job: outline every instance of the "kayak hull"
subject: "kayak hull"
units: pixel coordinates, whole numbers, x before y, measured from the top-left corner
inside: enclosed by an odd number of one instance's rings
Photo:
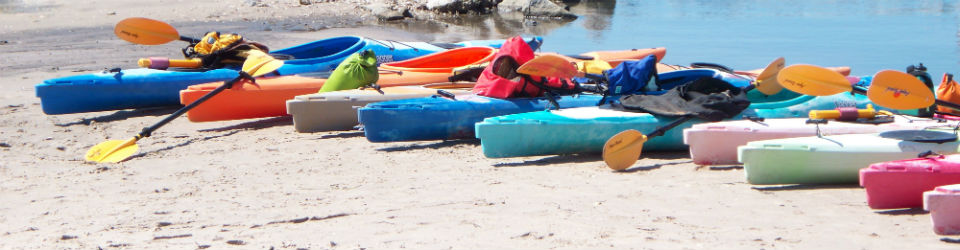
[[[875,134],[848,134],[818,137],[803,137],[758,141],[751,142],[738,148],[738,159],[743,165],[748,183],[761,185],[774,184],[853,184],[859,182],[859,170],[874,163],[914,158],[920,153],[928,151],[945,154],[956,153],[960,142],[932,143],[923,143],[883,138]]]
[[[867,203],[871,209],[885,209],[918,208],[923,206],[923,192],[934,190],[937,186],[955,184],[960,184],[960,155],[941,155],[903,160],[875,163],[866,168],[859,170],[860,185],[865,189]]]
[[[896,116],[893,123],[874,124],[836,121],[830,121],[825,124],[807,124],[808,118],[766,119],[762,121],[740,120],[698,124],[683,130],[683,143],[689,146],[690,156],[694,163],[700,165],[714,165],[737,164],[737,147],[755,141],[796,137],[813,136],[817,135],[817,131],[825,135],[831,135],[861,133],[876,133],[893,130],[918,129],[946,124],[943,120],[939,120]]]
[[[357,109],[371,103],[393,100],[427,97],[437,94],[437,88],[426,86],[406,86],[382,88],[382,94],[373,89],[359,89],[310,94],[297,96],[291,100],[286,101],[286,112],[293,117],[293,122],[295,130],[302,133],[342,130],[350,130],[359,124]],[[452,94],[459,95],[468,95],[473,84],[458,84],[454,83],[437,86]]]
[[[187,112],[188,119],[193,122],[202,122],[270,117],[288,115],[285,103],[296,96],[317,93],[325,83],[327,79],[294,75],[269,78],[257,80],[257,85],[245,85],[226,90],[209,99],[204,103]],[[467,47],[444,51],[408,60],[386,64],[380,68],[381,72],[377,84],[382,87],[418,85],[447,82],[452,75],[455,68],[484,63],[491,59],[496,50],[489,47]],[[219,87],[222,83],[214,82],[191,86],[180,92],[180,102],[185,105],[191,103]],[[456,58],[445,62],[445,58]]]

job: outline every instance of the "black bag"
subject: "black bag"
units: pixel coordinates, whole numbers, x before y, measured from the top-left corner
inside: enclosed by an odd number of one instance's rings
[[[745,91],[722,80],[710,77],[702,77],[692,82],[678,86],[661,95],[628,95],[620,98],[621,106],[624,110],[638,112],[646,112],[657,115],[668,116],[693,116],[710,121],[718,121],[736,116],[748,107],[750,103],[746,96]]]

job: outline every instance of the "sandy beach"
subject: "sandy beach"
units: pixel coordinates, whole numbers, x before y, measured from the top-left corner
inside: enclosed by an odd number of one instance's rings
[[[493,159],[484,158],[476,140],[370,144],[359,131],[295,133],[290,117],[203,123],[192,123],[181,117],[139,142],[140,151],[133,159],[117,164],[92,164],[82,160],[87,148],[109,139],[125,139],[175,111],[177,107],[113,111],[51,116],[43,114],[33,86],[45,79],[96,72],[114,67],[135,68],[137,58],[151,56],[177,57],[184,43],[149,46],[131,44],[113,36],[113,24],[124,18],[139,16],[171,22],[182,34],[197,36],[211,30],[235,32],[276,49],[332,36],[356,35],[404,41],[450,41],[488,38],[469,31],[437,34],[413,33],[373,24],[352,2],[325,1],[303,6],[294,1],[255,1],[267,7],[250,7],[248,1],[188,1],[166,0],[143,2],[110,0],[98,1],[0,1],[7,5],[26,5],[0,14],[0,80],[4,85],[0,97],[0,249],[492,249],[957,249],[933,232],[929,214],[921,209],[874,211],[867,206],[864,190],[857,185],[823,186],[755,186],[745,183],[743,170],[735,166],[710,167],[693,165],[687,152],[645,152],[638,164],[624,172],[611,171],[596,154]]]

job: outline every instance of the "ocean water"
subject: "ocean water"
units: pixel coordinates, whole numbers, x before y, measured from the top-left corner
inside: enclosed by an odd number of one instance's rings
[[[662,62],[683,65],[693,62],[707,62],[718,63],[739,70],[762,68],[777,57],[785,57],[787,65],[804,63],[825,66],[851,66],[853,75],[871,75],[882,69],[904,70],[908,65],[923,63],[937,84],[943,73],[960,73],[960,34],[958,30],[958,1],[879,1],[859,0],[767,1],[761,0],[717,1],[695,0],[645,1],[586,1],[571,7],[571,11],[581,16],[577,20],[557,25],[548,21],[524,20],[523,25],[544,27],[539,29],[523,28],[519,33],[544,36],[543,50],[565,53],[576,53],[594,50],[615,50],[652,47],[667,47],[667,55]]]

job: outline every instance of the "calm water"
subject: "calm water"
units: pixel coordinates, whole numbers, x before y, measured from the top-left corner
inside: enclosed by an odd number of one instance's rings
[[[525,29],[525,33],[533,33],[544,36],[543,50],[573,53],[595,50],[625,49],[663,46],[669,48],[664,63],[687,64],[691,62],[715,62],[740,70],[761,68],[777,57],[784,56],[788,64],[806,63],[824,66],[851,66],[854,75],[870,75],[882,69],[904,70],[909,64],[924,63],[937,84],[944,72],[960,74],[960,39],[958,33],[958,1],[744,1],[671,0],[667,1],[591,1],[574,6],[571,10],[581,15],[576,21],[538,30]]]

